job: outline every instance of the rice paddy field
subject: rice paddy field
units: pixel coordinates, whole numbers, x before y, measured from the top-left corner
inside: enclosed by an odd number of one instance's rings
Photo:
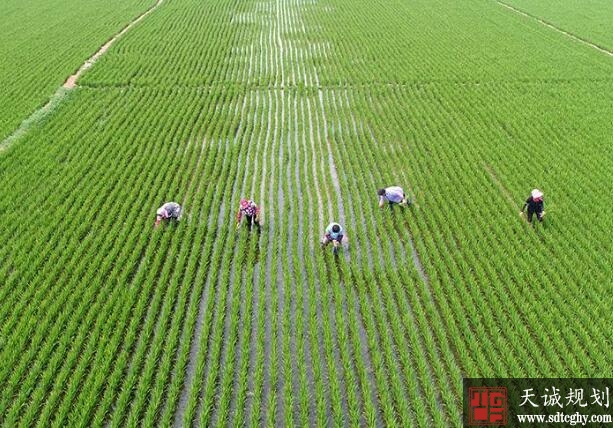
[[[609,1],[437,0],[233,0],[89,1],[9,0],[0,20],[0,83],[3,93],[0,115],[0,417],[1,426],[366,426],[433,427],[462,426],[462,379],[466,377],[613,377],[613,247],[613,40],[610,29],[613,7]],[[262,234],[234,227],[240,198],[252,198],[263,208]],[[546,221],[531,227],[517,214],[535,186],[545,192]],[[149,14],[128,30],[69,89],[60,87],[97,49],[148,10]],[[348,240],[338,257],[318,246],[324,227],[333,220],[343,225]],[[402,185],[414,201],[410,206],[378,209],[377,188]],[[166,201],[179,201],[185,213],[180,223],[153,228],[156,209]]]

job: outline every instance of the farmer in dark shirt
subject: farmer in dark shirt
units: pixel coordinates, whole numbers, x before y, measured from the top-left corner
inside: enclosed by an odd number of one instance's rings
[[[522,217],[527,207],[527,219],[529,223],[532,223],[532,218],[535,213],[538,220],[541,223],[545,214],[544,207],[543,194],[539,189],[533,189],[530,196],[526,201],[520,213]]]

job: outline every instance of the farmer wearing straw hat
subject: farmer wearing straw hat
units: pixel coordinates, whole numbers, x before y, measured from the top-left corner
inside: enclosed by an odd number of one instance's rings
[[[404,191],[401,187],[395,186],[390,186],[392,187],[382,188],[377,191],[379,198],[379,208],[383,207],[387,201],[391,209],[394,204],[398,204],[402,206],[406,206],[406,205],[411,202],[407,200],[406,195]]]
[[[323,248],[331,242],[333,243],[333,251],[334,255],[337,255],[340,246],[344,237],[344,232],[342,227],[338,223],[332,222],[326,228],[321,243],[321,247]]]
[[[260,209],[254,201],[246,199],[240,199],[239,209],[237,213],[237,221],[236,228],[239,229],[243,215],[246,217],[248,229],[250,232],[252,227],[252,223],[256,225],[259,233],[261,231],[260,218]]]
[[[178,203],[174,202],[167,202],[158,209],[156,213],[156,220],[154,226],[158,227],[162,220],[169,220],[167,221],[174,220],[179,221],[181,217],[182,209]]]
[[[542,222],[545,214],[544,207],[543,196],[543,192],[537,189],[533,189],[530,196],[526,200],[524,204],[520,213],[522,217],[527,206],[527,220],[531,225],[533,215],[536,214],[538,221]]]

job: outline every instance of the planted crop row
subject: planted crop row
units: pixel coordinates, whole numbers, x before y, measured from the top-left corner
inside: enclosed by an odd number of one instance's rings
[[[92,68],[53,114],[0,156],[0,239],[11,244],[0,249],[0,273],[7,279],[0,289],[0,370],[0,423],[11,425],[165,425],[458,426],[461,418],[462,376],[608,376],[612,354],[603,348],[611,321],[607,279],[611,277],[609,196],[590,197],[610,183],[610,83],[602,78],[611,65],[560,38],[541,39],[542,27],[527,35],[518,31],[519,22],[489,3],[415,5],[329,1],[167,2],[125,36]],[[531,187],[542,187],[546,194],[547,220],[532,229],[516,215]],[[233,228],[240,197],[254,198],[263,209],[263,233]],[[318,246],[324,227],[333,220],[343,223],[349,242],[338,258]],[[413,206],[378,209],[376,189],[393,184],[402,185],[414,199]],[[169,199],[183,204],[186,213],[180,224],[153,229],[154,209]],[[489,39],[511,33],[507,55]],[[525,43],[534,48],[527,63],[523,63]],[[491,12],[492,22],[479,19]]]

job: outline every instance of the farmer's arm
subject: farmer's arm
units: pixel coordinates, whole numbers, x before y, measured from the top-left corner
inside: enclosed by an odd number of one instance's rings
[[[524,212],[528,204],[528,202],[530,198],[528,198],[525,202],[521,209],[521,211],[519,213],[520,216],[523,216],[524,214]]]

